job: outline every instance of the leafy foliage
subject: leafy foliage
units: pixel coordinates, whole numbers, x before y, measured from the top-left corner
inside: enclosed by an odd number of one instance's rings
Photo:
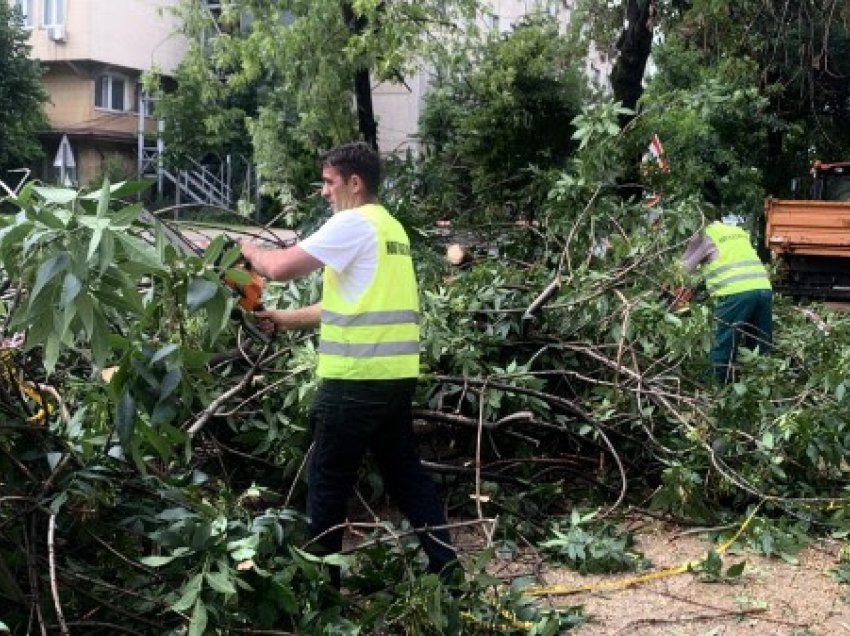
[[[739,580],[745,568],[745,562],[741,562],[731,565],[724,572],[723,567],[723,561],[716,551],[711,550],[700,564],[690,569],[704,582],[710,582],[714,583],[723,582],[735,582]]]
[[[436,85],[427,95],[418,135],[430,149],[432,165],[449,167],[451,172],[443,175],[453,187],[457,200],[442,203],[451,211],[469,207],[469,201],[515,209],[520,214],[530,214],[545,193],[541,192],[538,173],[562,166],[573,151],[571,120],[579,113],[584,87],[570,42],[558,33],[558,24],[551,18],[536,17],[520,22],[509,34],[492,33],[482,47],[471,47],[472,55],[454,57],[438,70]],[[445,191],[446,182],[440,181],[439,190]]]
[[[47,99],[47,94],[40,80],[42,72],[38,61],[30,58],[29,33],[21,26],[16,9],[12,9],[9,2],[0,4],[0,65],[4,69],[0,81],[0,111],[3,115],[0,125],[0,179],[4,178],[6,171],[26,168],[32,161],[41,156],[42,151],[36,136],[39,132],[46,129],[46,118],[43,107]]]
[[[583,574],[612,573],[636,569],[644,563],[641,555],[630,550],[633,544],[631,536],[612,523],[593,521],[597,513],[583,514],[574,508],[567,527],[562,530],[555,526],[550,529],[551,537],[540,544],[545,552],[552,555]]]
[[[472,22],[478,5],[474,0],[384,3],[375,1],[343,2],[339,0],[267,2],[241,0],[224,3],[218,16],[192,0],[181,3],[179,10],[191,48],[177,72],[178,86],[173,92],[160,94],[159,112],[173,124],[168,131],[168,147],[185,149],[192,156],[231,147],[251,157],[260,170],[270,193],[305,195],[315,177],[315,153],[357,137],[356,113],[351,109],[355,71],[365,67],[378,80],[399,81],[420,62],[450,48],[457,23]],[[353,35],[344,19],[346,4],[363,28]]]
[[[432,111],[456,125],[424,161],[409,157],[391,169],[385,198],[410,228],[422,291],[423,373],[417,403],[424,458],[446,491],[452,518],[464,520],[466,577],[450,591],[424,570],[408,527],[383,519],[381,484],[365,470],[358,488],[365,509],[352,511],[353,545],[343,554],[319,557],[308,552],[301,477],[309,445],[307,405],[315,387],[313,337],[288,334],[267,348],[248,343],[230,319],[233,297],[219,281],[238,255],[217,239],[204,255],[180,255],[132,202],[137,187],[122,183],[82,193],[29,185],[3,202],[17,213],[0,219],[0,265],[13,288],[2,297],[4,337],[26,329],[26,350],[11,354],[23,378],[55,390],[65,407],[52,410],[45,428],[32,427],[15,385],[5,380],[0,393],[0,472],[3,476],[0,533],[0,620],[13,631],[61,631],[60,605],[76,630],[173,634],[281,630],[297,633],[560,633],[583,620],[579,609],[548,610],[523,593],[529,580],[497,578],[493,545],[509,556],[520,546],[534,546],[587,572],[639,566],[615,514],[622,504],[649,505],[656,514],[702,522],[728,521],[762,500],[764,516],[751,520],[748,548],[787,559],[816,532],[847,533],[847,402],[850,383],[850,318],[815,305],[826,326],[820,330],[787,298],[776,302],[776,353],[768,358],[742,351],[732,385],[716,386],[706,371],[713,326],[710,307],[699,303],[675,312],[660,294],[678,275],[675,259],[716,203],[755,217],[773,133],[798,129],[769,111],[756,58],[724,59],[710,70],[688,37],[670,37],[634,124],[621,130],[622,105],[600,99],[579,111],[563,42],[545,38],[550,26],[535,23],[487,47],[482,61],[500,92],[471,70],[468,112],[456,112],[445,99]],[[294,21],[287,28],[267,3],[225,3],[219,26],[231,24],[232,51],[221,38],[197,49],[180,101],[202,126],[203,144],[213,149],[249,112],[257,139],[267,134],[268,158],[307,156],[351,131],[352,113],[333,98],[347,98],[351,70],[364,64],[387,76],[404,66],[415,24],[436,17],[436,5],[352,3],[375,31],[362,42],[343,28],[339,3],[284,3]],[[489,210],[511,200],[534,212],[525,224],[488,226],[479,219],[459,237],[479,245],[471,262],[455,269],[445,263],[433,220],[463,203]],[[670,155],[670,173],[644,173],[644,180],[665,196],[652,208],[622,196],[631,156],[659,129]],[[532,117],[513,120],[509,115],[542,104],[558,115],[558,145],[524,148]],[[493,139],[494,125],[480,113],[506,122],[501,154],[522,186],[484,191],[486,177],[504,169],[482,139]],[[304,305],[318,299],[318,278],[274,287],[267,305]],[[701,574],[721,580],[735,578],[719,559],[707,561]],[[329,565],[346,570],[346,589],[341,594],[327,585]],[[253,7],[256,28],[236,36],[237,17]],[[288,163],[279,184],[316,167]],[[324,37],[333,44],[308,59],[304,51]],[[609,507],[603,524],[577,511]],[[549,90],[559,99],[523,102],[527,91],[536,97]],[[392,34],[398,47],[371,48]],[[718,3],[693,3],[699,11],[720,10]],[[192,29],[212,26],[201,13]]]

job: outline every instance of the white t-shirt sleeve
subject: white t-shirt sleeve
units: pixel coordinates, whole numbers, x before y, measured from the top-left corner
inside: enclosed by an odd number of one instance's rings
[[[366,289],[373,279],[377,265],[377,235],[371,223],[357,213],[344,211],[335,214],[314,233],[298,244],[303,250],[339,274],[341,295],[349,302],[354,302]]]

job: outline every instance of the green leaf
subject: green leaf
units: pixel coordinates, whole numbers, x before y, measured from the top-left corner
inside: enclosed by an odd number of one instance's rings
[[[62,311],[62,323],[60,333],[60,338],[63,343],[68,346],[73,346],[75,334],[72,329],[77,312],[75,303],[64,306],[64,311]]]
[[[205,304],[215,296],[220,286],[205,278],[194,278],[189,285],[187,293],[187,305],[189,313],[193,313]]]
[[[199,573],[194,576],[186,583],[182,589],[182,596],[172,606],[173,611],[184,612],[195,604],[197,598],[200,592],[203,580],[203,575]]]
[[[103,368],[110,351],[109,342],[110,329],[101,308],[93,308],[92,313],[92,328],[89,334],[93,356],[97,366]]]
[[[48,337],[44,347],[44,357],[43,364],[48,374],[52,374],[55,368],[61,349],[61,342],[59,336],[53,332]]]
[[[188,632],[188,636],[204,636],[206,629],[208,620],[206,607],[201,598],[197,598],[192,616],[190,627]]]
[[[137,265],[142,271],[163,272],[167,271],[161,259],[157,254],[156,250],[143,241],[131,235],[121,232],[116,232],[115,237],[120,244],[125,255],[132,265]],[[125,269],[129,269],[125,263]]]
[[[121,229],[125,229],[131,226],[138,218],[144,207],[142,203],[136,203],[123,208],[111,215],[110,226],[113,230]]]
[[[226,270],[224,275],[226,279],[238,285],[246,285],[252,282],[252,277],[246,270],[239,268],[233,268]]]
[[[172,562],[177,558],[174,554],[169,556],[148,556],[140,558],[139,562],[149,567],[160,567],[167,564]]]
[[[726,576],[729,577],[736,578],[741,576],[745,568],[745,562],[743,561],[729,567],[726,572]]]
[[[163,347],[158,350],[151,359],[149,364],[152,366],[158,362],[168,357],[172,353],[178,349],[178,345],[174,343],[169,343]]]
[[[110,184],[108,176],[104,178],[103,185],[101,189],[98,203],[97,214],[97,218],[104,218],[107,214],[109,209],[110,195]]]
[[[672,325],[677,328],[680,328],[682,325],[682,320],[677,316],[666,311],[663,316],[664,321]]]
[[[207,303],[206,308],[208,316],[207,327],[209,334],[209,340],[210,344],[214,343],[218,336],[228,323],[232,306],[232,302],[230,294],[220,287],[215,297]]]
[[[115,233],[109,229],[105,229],[101,241],[101,246],[99,251],[98,264],[98,272],[101,274],[114,264],[115,260]]]
[[[60,300],[61,305],[64,306],[73,301],[79,293],[82,287],[81,281],[72,273],[68,272],[65,277],[63,284]]]
[[[60,205],[67,205],[76,199],[78,195],[77,191],[71,189],[52,187],[34,187],[33,189],[46,203],[54,203]]]
[[[129,448],[130,443],[135,426],[136,412],[135,401],[130,391],[130,387],[126,386],[120,398],[116,408],[115,421],[115,427],[121,444],[125,449]]]
[[[70,263],[70,256],[66,253],[60,253],[41,264],[36,275],[36,280],[31,293],[30,300],[30,308],[34,305],[45,285],[61,272],[65,271]]]
[[[89,338],[92,337],[94,317],[93,316],[93,305],[90,297],[87,293],[79,296],[77,299],[76,305],[77,313],[81,320],[86,333]]]
[[[86,261],[87,263],[91,264],[93,257],[97,252],[99,246],[104,232],[108,224],[107,222],[104,222],[95,227],[90,239],[87,252]]]
[[[108,191],[112,199],[131,197],[148,188],[156,182],[150,179],[145,180],[135,180],[120,182],[110,186]],[[81,196],[81,199],[94,201],[101,199],[103,187]]]
[[[169,397],[179,385],[182,377],[182,372],[180,368],[173,368],[166,373],[160,385],[159,399],[163,400]]]
[[[124,311],[134,315],[141,313],[143,306],[142,307],[139,298],[137,303],[132,302],[133,298],[126,298],[122,295],[116,292],[115,288],[109,285],[102,285],[100,288],[93,292],[93,296],[104,306],[113,308],[120,311]]]
[[[208,572],[205,576],[207,583],[216,591],[223,594],[236,594],[236,589],[229,575],[222,572]]]
[[[169,402],[158,402],[152,412],[150,418],[151,425],[158,427],[171,421],[176,417],[177,409]],[[156,445],[153,440],[149,440],[152,444]]]
[[[212,265],[217,263],[222,252],[225,240],[225,236],[216,236],[210,243],[204,251],[203,258],[205,265]]]
[[[221,266],[224,268],[230,268],[240,259],[241,255],[241,248],[239,245],[235,245],[228,250],[224,255],[221,260]]]

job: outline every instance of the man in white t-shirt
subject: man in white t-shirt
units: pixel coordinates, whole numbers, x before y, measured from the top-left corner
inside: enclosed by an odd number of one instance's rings
[[[334,215],[316,232],[296,246],[281,250],[265,250],[243,242],[242,255],[259,274],[282,282],[324,267],[322,303],[297,309],[256,312],[261,322],[278,330],[296,330],[321,326],[318,374],[322,381],[310,411],[315,443],[308,468],[308,517],[316,553],[340,552],[348,499],[357,479],[358,468],[367,449],[372,452],[383,477],[386,490],[414,527],[423,529],[418,536],[429,559],[428,569],[454,581],[460,572],[442,508],[433,483],[421,467],[412,430],[412,400],[419,368],[419,309],[418,294],[408,238],[400,224],[376,201],[380,177],[380,158],[365,142],[337,146],[322,157],[322,195],[330,204]],[[333,583],[339,586],[339,570],[331,569]]]

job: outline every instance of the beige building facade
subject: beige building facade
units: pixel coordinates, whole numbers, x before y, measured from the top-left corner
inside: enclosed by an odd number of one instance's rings
[[[142,99],[141,75],[154,67],[166,75],[173,72],[185,53],[186,43],[179,34],[179,22],[169,11],[179,0],[6,0],[21,10],[23,26],[29,31],[33,57],[39,60],[44,71],[43,81],[49,94],[46,110],[51,128],[41,136],[47,156],[41,166],[34,166],[35,175],[45,181],[72,186],[85,186],[99,181],[107,173],[112,179],[133,177],[137,173],[138,131],[141,125],[148,133],[155,134],[156,122],[150,116],[150,105]]]

